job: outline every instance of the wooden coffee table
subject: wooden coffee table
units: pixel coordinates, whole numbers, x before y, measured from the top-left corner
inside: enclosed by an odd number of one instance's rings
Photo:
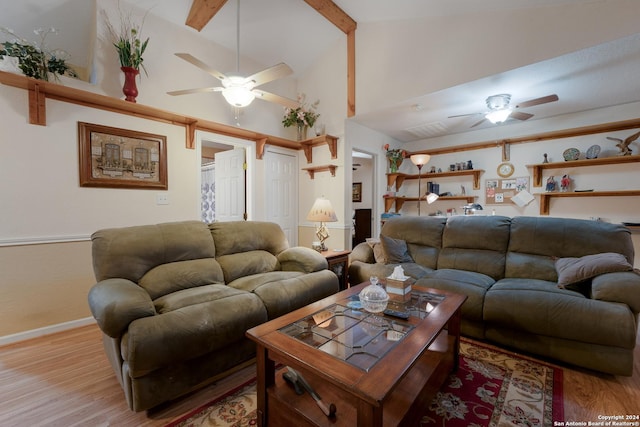
[[[467,297],[434,289],[414,287],[413,297],[406,307],[399,307],[397,303],[390,304],[390,308],[411,308],[412,316],[406,320],[371,314],[357,307],[356,296],[369,283],[363,283],[249,330],[246,335],[257,343],[257,361],[258,426],[377,426],[418,425],[424,409],[458,363],[460,324],[460,308]],[[326,417],[309,394],[297,395],[281,376],[286,369],[276,370],[276,364],[288,365],[300,372],[327,404],[334,403],[337,409],[336,416],[332,418]]]

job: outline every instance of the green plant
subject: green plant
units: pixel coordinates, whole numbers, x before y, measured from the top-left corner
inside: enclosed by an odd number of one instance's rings
[[[48,35],[57,33],[56,28],[50,28],[45,30],[41,28],[33,31],[40,37],[40,44],[35,44],[23,38],[18,37],[13,31],[2,26],[0,29],[3,33],[13,36],[13,40],[1,43],[3,48],[0,51],[0,59],[4,59],[4,56],[17,57],[20,69],[26,76],[38,79],[48,81],[50,72],[57,78],[57,75],[67,75],[73,77],[77,77],[76,73],[66,62],[68,55],[66,52],[58,49],[52,50],[48,50],[45,42]]]
[[[132,21],[130,13],[125,15],[119,8],[120,28],[116,30],[103,10],[103,15],[105,18],[106,25],[112,39],[112,42],[117,51],[121,67],[130,67],[138,70],[141,68],[148,74],[143,62],[143,55],[148,45],[149,39],[142,41],[141,34],[142,27],[144,23],[144,17],[139,25]]]
[[[306,106],[305,102],[306,95],[302,93],[298,95],[297,99],[300,105],[300,107],[294,109],[290,108],[285,109],[284,117],[282,123],[285,127],[296,126],[300,127],[304,126],[313,127],[320,115],[316,110],[319,103],[319,99],[309,106]]]

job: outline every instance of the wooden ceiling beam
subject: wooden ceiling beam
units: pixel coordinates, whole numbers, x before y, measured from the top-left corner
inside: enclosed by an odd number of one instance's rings
[[[337,5],[332,0],[306,0],[304,1],[343,32],[347,34],[355,31],[357,27],[357,23]]]
[[[207,24],[225,4],[228,0],[193,0],[187,19],[185,24],[199,31],[201,31]]]

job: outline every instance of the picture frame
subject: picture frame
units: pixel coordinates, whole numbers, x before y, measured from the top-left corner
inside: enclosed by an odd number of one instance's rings
[[[352,202],[362,202],[362,184],[363,183],[359,182],[357,183],[353,183],[352,186]]]
[[[168,189],[166,141],[166,136],[106,126],[82,122],[78,122],[79,158],[79,174],[81,187],[95,187],[164,190]]]

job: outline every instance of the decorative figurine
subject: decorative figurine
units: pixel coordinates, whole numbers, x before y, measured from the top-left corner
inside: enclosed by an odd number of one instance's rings
[[[549,163],[548,157],[547,153],[545,153],[543,154],[544,158],[543,163]]]
[[[556,186],[557,184],[554,178],[554,176],[550,176],[547,180],[546,186],[546,190],[547,192],[551,192],[556,191]]]
[[[467,165],[466,169],[471,170],[473,169],[473,165],[471,160],[470,159],[467,163]]]
[[[568,191],[571,181],[570,177],[566,174],[562,176],[561,183],[561,191],[564,192]]]
[[[605,137],[610,140],[617,141],[619,142],[616,145],[620,150],[619,156],[623,156],[632,155],[632,151],[629,147],[629,145],[640,137],[640,131],[630,136],[623,140],[619,138]]]

